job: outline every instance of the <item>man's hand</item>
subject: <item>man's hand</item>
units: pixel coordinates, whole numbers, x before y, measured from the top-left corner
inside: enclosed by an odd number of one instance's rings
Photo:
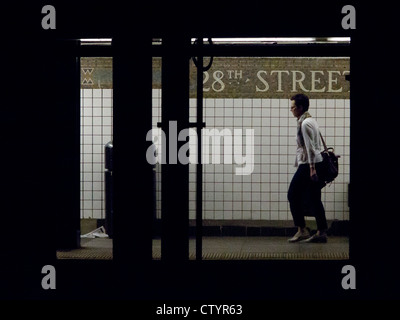
[[[313,182],[318,182],[318,176],[316,170],[314,166],[310,166],[310,177]]]

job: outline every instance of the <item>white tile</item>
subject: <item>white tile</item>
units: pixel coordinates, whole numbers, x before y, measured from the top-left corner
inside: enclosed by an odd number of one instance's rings
[[[259,108],[253,108],[252,113],[253,117],[261,117],[262,112],[261,110],[263,109]]]
[[[113,135],[112,127],[110,126],[103,126],[103,136],[110,137],[107,139],[112,140],[112,133]]]
[[[82,193],[83,198],[81,199],[88,202],[87,203],[93,199],[93,193],[90,189],[90,191],[85,191],[85,189]]]
[[[204,113],[205,117],[214,117],[214,109],[212,108],[205,108]]]
[[[243,211],[242,213],[242,217],[238,219],[249,220],[251,219],[251,211]]]
[[[344,104],[345,100],[343,99],[336,99],[335,101],[335,105],[337,109],[340,108],[344,108],[345,106],[345,102]]]
[[[271,220],[270,217],[270,212],[268,211],[261,211],[261,215],[260,219],[263,220]]]
[[[81,124],[86,127],[87,126],[91,126],[93,122],[91,117],[86,117],[83,119],[83,123],[81,120]]]
[[[85,200],[81,202],[82,209],[92,209],[92,201],[90,200]]]
[[[219,110],[223,110],[224,112],[224,117],[233,117],[234,113],[234,110],[236,109],[229,107],[222,109],[216,109]]]
[[[288,214],[289,213],[280,211],[278,212],[279,220],[289,220],[288,215]]]
[[[271,108],[279,108],[280,104],[280,99],[270,99],[270,104]]]
[[[224,211],[215,211],[214,215],[214,219],[218,220],[222,220],[224,216]]]
[[[228,220],[232,220],[233,218],[233,211],[224,211],[223,214],[223,219]]]
[[[102,133],[103,127],[100,125],[97,125],[90,127],[89,131],[91,128],[91,134],[96,135],[101,135]]]
[[[244,201],[251,201],[251,192],[244,192],[243,191],[241,200]]]
[[[316,102],[316,108],[320,109],[321,108],[325,108],[326,106],[326,104],[325,99],[317,99]]]
[[[86,117],[91,117],[93,112],[92,108],[88,108],[88,107],[86,108],[82,108],[81,111],[81,116]]]
[[[273,220],[279,220],[279,211],[274,210],[270,212],[270,219]]]
[[[103,144],[102,137],[100,136],[94,136],[93,135],[92,140],[93,145]]]
[[[211,108],[212,110],[215,106],[215,99],[204,99],[203,104],[206,109],[210,109]]]
[[[102,105],[103,99],[101,98],[93,98],[93,107],[101,107]]]
[[[213,128],[215,125],[215,119],[213,118],[205,118],[206,126],[206,128]]]
[[[286,127],[289,126],[289,118],[283,117],[282,119],[282,116],[279,120],[279,125],[282,126]]]
[[[325,202],[324,204],[326,212],[333,211],[334,211],[334,202]]]
[[[96,98],[101,98],[102,94],[102,89],[93,89],[92,94],[93,97]]]
[[[243,105],[243,100],[241,99],[233,99],[233,106],[234,108],[238,108],[242,109]]]
[[[222,117],[216,117],[215,120],[214,125],[217,127],[223,127],[224,125],[224,120],[226,120]]]
[[[215,203],[212,201],[206,201],[203,205],[204,210],[207,211],[213,211],[214,209]]]
[[[236,117],[242,117],[243,113],[243,109],[241,108],[236,108],[232,109],[234,110],[233,116]]]
[[[270,166],[270,172],[273,174],[278,174],[279,172],[279,166],[274,164]]]
[[[103,98],[102,103],[102,107],[107,107],[111,108],[113,104],[112,103],[112,99],[110,98]]]
[[[270,195],[269,190],[266,192],[262,192],[261,195],[261,200],[264,204],[264,208],[269,208],[270,200]],[[268,185],[269,187],[269,184]]]
[[[156,98],[153,98],[152,101],[152,107],[156,109],[154,110],[158,110],[160,107],[160,100]]]
[[[104,196],[103,192],[98,191],[94,191],[96,192],[93,192],[93,200],[103,200]]]
[[[335,110],[334,108],[330,108],[326,110],[326,117],[331,118],[335,117]]]
[[[345,124],[345,119],[343,118],[336,118],[335,121],[335,125],[338,127],[343,127],[345,126],[344,122]]]
[[[271,136],[279,136],[280,128],[278,126],[274,126],[270,128],[270,132]],[[274,125],[273,123],[272,125]]]
[[[236,211],[236,212],[241,210],[242,208],[242,202],[237,200],[236,198],[234,202],[233,200],[233,210]]]
[[[277,145],[271,145],[270,150],[271,154],[274,155],[279,155],[279,146]],[[278,137],[277,140],[278,141],[279,141]]]
[[[287,136],[288,134],[288,128],[286,127],[280,127],[279,130],[279,135],[282,136]]]
[[[256,119],[253,120],[252,118],[243,118],[243,127],[246,128],[250,128],[254,126],[252,125],[256,125],[255,122],[256,124]]]
[[[328,137],[334,137],[335,133],[335,128],[333,127],[334,128],[330,127],[327,127],[325,130],[325,136]]]
[[[251,190],[251,183],[243,183],[243,191],[246,192],[250,192]]]
[[[109,117],[105,117],[104,119],[103,117],[103,126],[111,126],[113,123],[113,119]]]
[[[223,194],[223,199],[225,202],[229,202],[233,201],[233,192],[226,192],[221,194]]]
[[[260,126],[261,126],[261,124],[262,122],[260,117],[253,115],[253,118],[251,118],[252,122],[251,126],[255,129]],[[259,130],[258,128],[257,130]]]
[[[290,99],[279,99],[279,104],[280,108],[288,109],[289,111],[290,107]]]
[[[243,219],[242,212],[240,211],[235,211],[234,210],[232,219],[235,220],[239,220]]]
[[[346,118],[350,118],[350,109],[345,109],[344,111],[344,115]]]
[[[114,89],[101,89],[103,90],[102,93],[103,98],[112,98],[113,90]]]
[[[257,210],[257,211],[252,210],[251,213],[251,220],[260,220],[261,218],[261,211]]]
[[[218,117],[224,117],[224,112],[226,115],[227,111],[228,110],[224,110],[223,108],[218,108],[214,109],[215,111],[215,116]]]
[[[96,154],[101,154],[102,156],[103,152],[103,148],[104,148],[102,144],[100,145],[93,145],[93,153]],[[99,157],[98,158],[99,160]]]
[[[220,108],[229,108],[233,107],[233,103],[234,99],[228,98],[226,99],[215,99],[215,107]]]
[[[219,201],[215,201],[214,204],[214,210],[217,210],[222,211],[224,207],[224,203]]]
[[[278,119],[280,118],[280,109],[276,107],[274,109],[274,106],[271,110],[271,117],[274,117]],[[276,125],[276,122],[275,123]]]
[[[259,202],[251,202],[251,210],[254,211],[254,210],[259,211],[261,208],[261,203]]]
[[[244,98],[243,101],[243,108],[247,108],[251,109],[253,104],[253,99]]]
[[[224,192],[232,192],[233,190],[233,184],[228,182],[229,183],[225,183],[223,184],[224,188]]]
[[[317,109],[314,111],[309,111],[313,113],[312,114],[316,119],[318,123],[320,119],[325,117],[326,115],[326,110],[324,109]]]
[[[93,213],[93,219],[104,219],[105,217],[105,211],[103,210],[94,210]]]
[[[329,108],[335,109],[337,105],[336,104],[336,99],[326,99],[325,102],[326,107]]]
[[[344,109],[336,109],[335,112],[335,116],[338,117],[344,117],[345,115]]]
[[[271,115],[271,109],[268,107],[264,107],[263,105],[262,112],[262,117],[270,117]]]
[[[83,97],[86,98],[91,98],[92,96],[92,89],[83,89]]]
[[[93,148],[91,144],[87,145],[82,146],[84,147],[84,155],[85,153],[84,160],[85,162],[93,160],[92,159],[92,155],[91,155]]]
[[[95,182],[99,182],[103,181],[104,175],[105,174],[101,172],[101,173],[94,172],[92,175],[93,179],[92,181]]]

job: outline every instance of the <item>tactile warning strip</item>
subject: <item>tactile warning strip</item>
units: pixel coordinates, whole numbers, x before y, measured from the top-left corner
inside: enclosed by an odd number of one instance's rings
[[[238,252],[236,253],[203,253],[202,258],[204,260],[345,260],[349,259],[349,255],[347,252],[343,252],[321,253],[317,252],[309,253],[301,253],[279,252],[263,252],[257,253],[253,252],[249,253]],[[157,260],[161,258],[161,253],[153,253],[153,259]],[[196,258],[195,254],[190,254],[189,259],[194,261]]]
[[[345,252],[317,253],[319,252],[307,253],[274,252],[268,253],[269,252],[251,253],[243,253],[239,252],[235,253],[203,253],[202,260],[345,260],[349,259],[349,254]],[[90,260],[112,260],[112,254],[111,250],[93,248],[91,249],[79,249],[68,251],[57,251],[57,259],[67,259]],[[153,252],[153,259],[157,260],[161,259],[161,252]],[[194,252],[188,257],[191,261],[196,259]]]
[[[57,258],[60,259],[67,259],[88,260],[112,260],[113,256],[112,254],[112,250],[108,249],[98,248],[83,248],[79,249],[76,249],[68,251],[57,251]]]

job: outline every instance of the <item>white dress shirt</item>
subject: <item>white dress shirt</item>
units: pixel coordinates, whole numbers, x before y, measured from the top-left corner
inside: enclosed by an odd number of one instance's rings
[[[322,162],[321,147],[320,139],[319,130],[318,124],[314,118],[310,117],[305,118],[305,120],[303,116],[297,121],[299,126],[301,122],[301,129],[302,137],[297,134],[297,142],[296,159],[295,166],[306,163],[311,164],[315,163]],[[304,142],[303,144],[302,139]]]

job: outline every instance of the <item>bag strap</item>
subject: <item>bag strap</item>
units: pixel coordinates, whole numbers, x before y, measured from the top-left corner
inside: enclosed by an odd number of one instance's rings
[[[322,141],[324,146],[324,150],[328,150],[327,146],[323,137],[320,131],[319,130],[320,137]]]

